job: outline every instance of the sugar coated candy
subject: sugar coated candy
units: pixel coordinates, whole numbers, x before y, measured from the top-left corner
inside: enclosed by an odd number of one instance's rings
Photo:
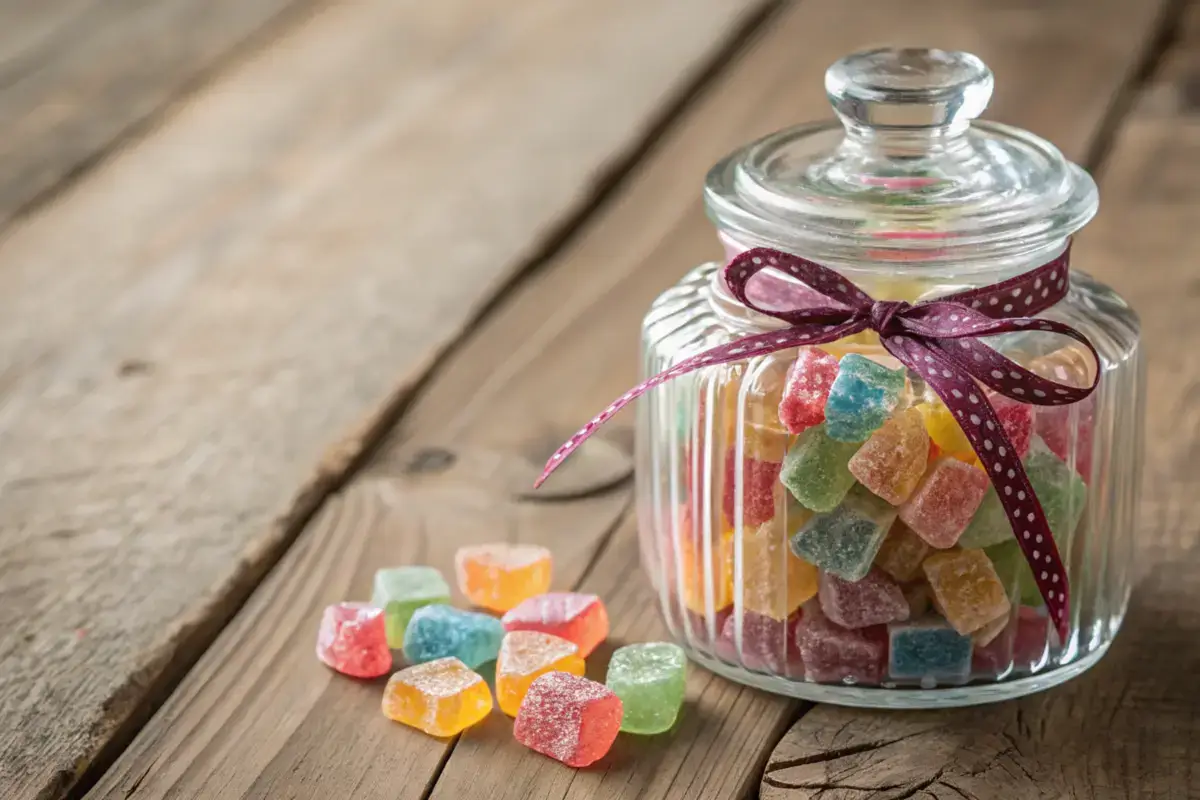
[[[696,613],[688,609],[684,610],[685,623],[690,644],[704,650],[710,650],[712,645],[720,645],[720,636],[728,618],[732,616],[733,605],[725,608],[717,610],[710,616],[704,613]],[[710,618],[712,623],[710,628]]]
[[[916,408],[923,418],[927,432],[931,440],[945,455],[969,463],[974,460],[974,452],[968,439],[950,409],[937,398],[929,402],[919,404]]]
[[[783,518],[778,518],[755,528],[744,530],[742,546],[742,602],[745,609],[780,620],[785,619],[817,593],[817,568],[794,554],[790,549],[787,528],[798,529],[811,517],[811,513],[793,505],[793,512],[785,515],[786,527]]]
[[[707,557],[703,540],[696,537],[704,535],[700,530],[684,532],[678,546],[680,567],[683,583],[683,602],[687,609],[698,614],[706,614],[710,602],[714,610],[724,609],[733,603],[734,530],[727,527],[709,547]]]
[[[949,548],[956,543],[980,505],[990,484],[988,477],[983,471],[951,458],[940,458],[930,469],[911,497],[899,510],[899,518],[918,535],[935,548]]]
[[[1011,609],[984,625],[971,634],[972,641],[978,647],[985,647],[995,640],[1005,629],[1009,624],[1011,617]]]
[[[909,606],[899,585],[889,576],[877,569],[873,569],[862,579],[855,581],[847,581],[827,572],[821,574],[819,596],[821,610],[829,620],[845,628],[861,628],[909,619]]]
[[[836,441],[828,436],[825,425],[821,424],[804,431],[789,451],[783,463],[780,479],[794,498],[808,509],[819,512],[830,511],[837,507],[856,481],[847,464],[859,448],[859,444]]]
[[[425,566],[404,566],[379,570],[375,573],[371,604],[384,610],[388,641],[390,648],[398,649],[403,646],[404,633],[411,616],[420,607],[432,604],[449,604],[451,597],[450,587],[437,569]]]
[[[536,631],[513,631],[505,634],[497,659],[495,684],[497,702],[501,710],[509,716],[516,716],[521,703],[531,684],[538,676],[550,672],[563,672],[580,676],[584,675],[585,663],[575,644],[559,637]]]
[[[1013,535],[1009,516],[1004,507],[994,486],[989,486],[983,500],[956,543],[963,548],[986,548],[1012,539]]]
[[[683,702],[685,692],[686,658],[682,649],[674,644],[662,642],[651,642],[627,645],[616,650],[613,654],[608,667],[606,684],[621,700],[623,711],[621,730],[637,734],[657,734],[669,730],[673,725]]]
[[[829,437],[842,442],[862,442],[883,424],[897,406],[905,385],[905,372],[904,368],[890,369],[862,355],[851,353],[842,358],[837,376],[830,389],[825,408],[826,427]]]
[[[903,585],[902,590],[909,608],[909,619],[917,619],[925,615],[931,606],[931,594],[928,584],[923,580],[910,582]]]
[[[926,560],[923,567],[937,606],[946,619],[958,633],[965,635],[971,634],[998,617],[1009,612],[1011,605],[1008,595],[988,555],[981,550],[971,549],[935,553]]]
[[[926,470],[930,441],[919,410],[907,409],[888,420],[884,425],[872,434],[850,459],[847,466],[850,473],[863,485],[892,505],[899,506],[907,500],[919,483]]]
[[[495,611],[504,612],[530,597],[547,592],[550,588],[552,558],[549,550],[541,546],[501,543],[493,543],[460,548],[456,553],[455,562],[459,589],[473,605]]]
[[[973,635],[972,670],[974,674],[986,677],[994,677],[1007,671],[1012,663],[1013,650],[1018,620],[1017,615],[1008,614],[983,627]]]
[[[1069,469],[1065,462],[1047,448],[1041,440],[1035,440],[1035,444],[1024,461],[1025,470],[1045,514],[1052,533],[1057,541],[1064,542],[1077,526],[1086,504],[1087,487],[1078,473]]]
[[[875,565],[897,581],[905,583],[919,579],[923,576],[921,567],[924,560],[932,551],[930,545],[917,535],[900,520],[896,520],[885,537],[875,557]]]
[[[394,674],[388,682],[383,694],[382,711],[388,718],[419,729],[433,736],[450,737],[483,720],[493,708],[492,696],[484,679],[458,660],[451,657],[411,666]]]
[[[1013,643],[1013,663],[1015,668],[1025,671],[1031,671],[1040,668],[1045,663],[1048,651],[1047,647],[1051,628],[1048,616],[1040,610],[1023,605],[1018,610],[1016,631]]]
[[[422,606],[414,612],[405,632],[403,646],[405,658],[409,663],[416,664],[454,656],[472,669],[496,658],[505,631],[499,619],[483,613],[460,610],[447,605]]]
[[[622,700],[608,687],[581,677],[561,672],[549,672],[533,681],[520,707],[514,726],[514,735],[518,742],[535,751],[573,767],[586,767],[603,757],[609,751],[621,727],[623,714]]]
[[[505,631],[532,630],[551,634],[572,642],[579,648],[580,655],[586,658],[608,635],[608,617],[604,604],[596,595],[565,592],[553,592],[530,598],[508,612],[502,617]]]
[[[367,604],[344,602],[326,607],[321,620],[316,647],[317,658],[340,673],[359,678],[372,678],[381,676],[391,671],[392,659],[387,640],[383,610]]]
[[[1034,411],[1032,406],[1009,398],[999,393],[989,393],[988,398],[1005,433],[1019,458],[1023,458],[1029,453],[1033,432]]]
[[[984,551],[992,562],[997,575],[1009,596],[1026,605],[1038,605],[1042,603],[1041,595],[1027,561],[1018,544],[1014,538],[1010,537],[1006,542],[988,547]]]
[[[775,516],[777,487],[781,466],[779,462],[760,461],[750,457],[743,458],[739,483],[738,464],[735,451],[732,447],[726,454],[723,490],[723,511],[726,519],[732,526],[736,521],[737,507],[740,494],[742,522],[746,525],[759,525]]]
[[[858,580],[867,574],[889,529],[897,517],[895,509],[860,485],[856,485],[847,495],[842,504],[827,514],[817,514],[791,538],[791,548],[796,555],[828,572],[850,581]]]
[[[942,620],[935,617],[926,617],[919,620],[895,623],[889,626],[889,656],[888,673],[891,678],[902,680],[918,680],[928,683],[962,683],[969,678],[972,660],[972,638],[960,634]]]
[[[802,611],[797,611],[785,621],[746,610],[741,616],[741,643],[739,648],[738,642],[737,617],[731,613],[725,620],[718,645],[718,654],[728,661],[742,664],[749,669],[800,678],[804,676],[803,663],[796,640],[796,630],[802,618]]]
[[[1096,395],[1093,394],[1074,404],[1056,406],[1038,406],[1034,422],[1034,432],[1042,438],[1050,450],[1062,460],[1069,463],[1073,454],[1077,472],[1088,481],[1091,472],[1094,438],[1094,427]],[[1028,366],[1031,371],[1047,379],[1081,388],[1091,385],[1096,365],[1090,354],[1079,345],[1071,345],[1031,361]]]
[[[802,348],[788,370],[783,395],[779,405],[779,418],[791,433],[800,433],[809,427],[822,423],[825,418],[825,406],[829,393],[838,371],[838,358],[818,348]]]
[[[817,682],[848,682],[862,684],[877,684],[881,680],[887,656],[887,630],[885,626],[856,629],[847,629],[827,619],[817,603],[809,603],[802,611],[803,615],[796,629],[796,637],[807,678]]]

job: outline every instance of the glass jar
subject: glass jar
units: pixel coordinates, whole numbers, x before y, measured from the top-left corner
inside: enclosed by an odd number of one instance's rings
[[[1028,405],[989,394],[1045,511],[1071,586],[1066,639],[1060,639],[985,471],[949,410],[916,373],[906,370],[869,330],[819,347],[794,348],[684,374],[653,389],[640,403],[637,427],[637,497],[643,561],[672,634],[694,660],[731,679],[782,694],[845,705],[915,707],[967,705],[1015,697],[1061,683],[1098,661],[1112,641],[1128,605],[1141,460],[1143,375],[1137,316],[1114,291],[1075,269],[1066,298],[1039,316],[1069,324],[1090,339],[1100,356],[1098,388],[1085,401],[1063,406]],[[973,55],[930,50],[880,50],[849,56],[828,69],[825,88],[841,122],[804,125],[768,136],[733,153],[710,170],[705,189],[706,207],[729,257],[764,246],[809,258],[847,277],[876,300],[918,301],[1002,281],[1052,261],[1097,210],[1093,180],[1043,139],[1003,125],[974,121],[991,97],[992,73]],[[735,300],[715,263],[698,267],[659,297],[643,322],[643,369],[649,377],[705,350],[753,334],[788,326]],[[1088,350],[1068,338],[1030,329],[984,340],[1011,360],[1059,383],[1090,387],[1097,367]],[[831,381],[872,369],[891,387],[886,414],[850,425],[832,416]],[[763,271],[746,290],[760,308],[797,308],[813,303],[808,287],[778,272]],[[935,495],[935,483],[949,491],[944,505],[917,502]]]

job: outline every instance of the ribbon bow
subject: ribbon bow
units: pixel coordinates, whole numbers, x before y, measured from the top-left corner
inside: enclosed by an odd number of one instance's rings
[[[1057,259],[1004,282],[916,303],[874,300],[839,273],[801,257],[768,248],[751,249],[730,260],[723,273],[731,293],[747,307],[787,323],[790,327],[740,338],[688,358],[627,391],[553,453],[535,486],[540,486],[553,470],[601,425],[636,397],[668,380],[704,367],[749,359],[785,349],[827,343],[867,330],[877,332],[885,349],[932,388],[954,414],[994,486],[1062,641],[1067,640],[1068,578],[1042,508],[1015,449],[979,384],[1019,402],[1038,405],[1065,405],[1084,399],[1097,387],[1099,368],[1090,387],[1080,388],[1041,378],[981,342],[980,338],[1032,329],[1069,336],[1086,346],[1099,365],[1097,351],[1083,334],[1064,324],[1032,317],[1061,301],[1068,291],[1069,246]],[[831,304],[781,310],[761,307],[747,296],[748,281],[763,269],[773,269],[798,280]]]

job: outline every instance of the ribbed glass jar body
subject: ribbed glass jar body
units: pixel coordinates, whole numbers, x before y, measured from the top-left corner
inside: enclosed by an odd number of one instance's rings
[[[815,348],[799,348],[686,374],[651,391],[639,404],[637,431],[637,503],[644,565],[672,634],[695,660],[730,678],[771,691],[824,702],[881,707],[926,707],[964,705],[1014,697],[1059,683],[1087,668],[1106,651],[1121,622],[1129,599],[1141,455],[1143,378],[1137,317],[1114,291],[1074,269],[1068,297],[1042,316],[1072,325],[1091,340],[1101,357],[1099,387],[1088,400],[1068,407],[1027,406],[996,398],[1041,500],[1068,571],[1071,594],[1069,637],[1060,643],[1051,630],[1041,598],[989,485],[956,424],[926,384],[889,355],[871,332]],[[654,303],[643,325],[643,370],[648,377],[706,349],[779,324],[731,302],[719,281],[719,264],[694,269]],[[832,377],[866,362],[887,373],[894,396],[888,412],[856,435],[833,437],[823,414]],[[969,275],[864,268],[841,270],[874,298],[914,301],[994,282],[1050,259],[1043,252],[1025,266],[1000,261],[994,273],[974,268]],[[1086,351],[1063,337],[1033,332],[987,339],[988,344],[1031,370],[1063,383],[1089,386],[1094,365]],[[937,482],[977,489],[954,495],[954,509],[916,508],[919,497]],[[964,570],[1000,583],[999,595],[955,583]]]

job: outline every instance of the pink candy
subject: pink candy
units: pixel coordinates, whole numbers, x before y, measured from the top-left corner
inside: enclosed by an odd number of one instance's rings
[[[755,526],[763,524],[775,516],[776,494],[782,464],[745,457],[743,461],[742,513],[744,525]],[[731,525],[735,524],[736,498],[736,452],[732,448],[726,453],[723,505],[724,517]]]
[[[983,471],[953,458],[941,458],[934,465],[908,501],[899,510],[899,519],[934,548],[950,548],[956,543],[980,505],[990,484],[988,477]]]
[[[623,713],[622,700],[605,685],[563,672],[549,672],[535,679],[530,686],[521,704],[514,726],[514,738],[528,748],[573,767],[586,767],[603,757],[611,747],[619,731]]]
[[[786,622],[750,611],[745,611],[742,616],[741,649],[737,649],[736,630],[736,618],[731,614],[726,617],[717,646],[718,655],[735,663],[741,663],[749,669],[800,678],[804,676],[804,666],[796,640],[796,630],[802,618],[802,611],[797,611]]]
[[[824,614],[817,603],[808,603],[803,610],[803,616],[797,628],[796,637],[808,680],[820,682],[841,682],[846,678],[860,684],[875,684],[880,682],[886,664],[888,636],[886,625],[859,629],[847,629],[832,622]]]
[[[1032,439],[1034,414],[1032,406],[1008,398],[1001,394],[993,393],[988,397],[1004,430],[1011,442],[1018,458],[1023,458],[1028,454]]]
[[[824,408],[830,389],[838,372],[838,359],[822,350],[815,348],[800,349],[795,362],[788,369],[783,395],[778,410],[780,420],[791,433],[796,434],[825,420]]]
[[[358,678],[374,678],[387,674],[392,669],[392,657],[387,641],[383,610],[363,603],[343,602],[326,607],[321,620],[315,654],[324,663],[341,673]]]
[[[829,620],[845,628],[855,629],[907,620],[909,616],[909,606],[901,587],[880,569],[874,568],[860,581],[847,581],[830,573],[822,572],[820,576],[819,599],[821,609]]]

